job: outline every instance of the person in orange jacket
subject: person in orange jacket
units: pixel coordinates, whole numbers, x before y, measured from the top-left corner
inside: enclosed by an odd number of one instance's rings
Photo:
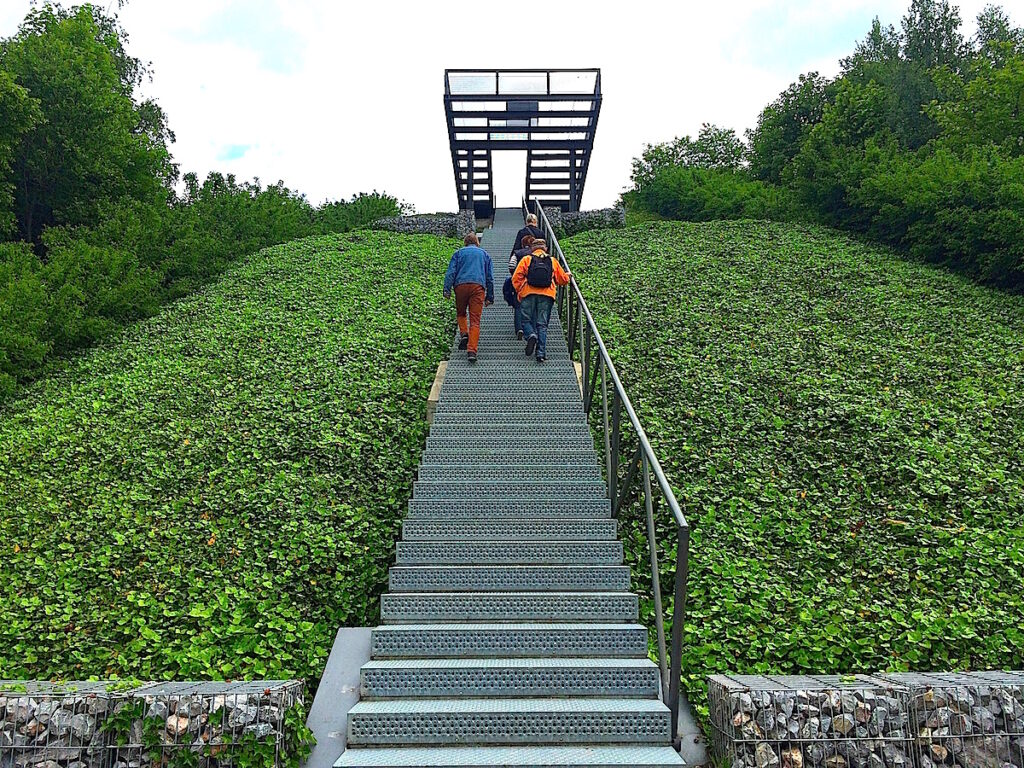
[[[512,276],[512,284],[519,298],[523,331],[527,338],[525,352],[528,357],[535,353],[538,362],[543,363],[546,359],[546,337],[551,312],[556,295],[556,286],[563,286],[569,283],[571,272],[564,270],[558,260],[549,255],[545,246],[535,243],[531,253],[522,256]]]

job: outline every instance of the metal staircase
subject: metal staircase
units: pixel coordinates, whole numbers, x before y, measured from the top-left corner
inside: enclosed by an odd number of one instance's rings
[[[494,259],[497,303],[484,310],[478,362],[472,366],[454,345],[390,580],[390,591],[381,598],[382,625],[372,632],[372,659],[361,670],[361,700],[349,713],[348,748],[337,764],[341,768],[371,766],[682,766],[673,744],[672,714],[662,701],[663,676],[648,658],[648,631],[638,623],[638,597],[629,591],[629,576],[579,388],[557,311],[553,312],[545,366],[524,355],[524,343],[514,339],[511,309],[500,301],[500,286],[514,235],[523,222],[520,209],[499,209],[483,243]]]

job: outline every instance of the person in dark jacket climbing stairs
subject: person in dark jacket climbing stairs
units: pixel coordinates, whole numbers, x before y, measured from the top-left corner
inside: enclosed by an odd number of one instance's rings
[[[546,342],[548,325],[558,286],[568,285],[572,272],[564,270],[559,262],[548,254],[544,244],[533,241],[531,251],[520,259],[512,278],[520,303],[523,330],[527,338],[525,352],[527,356],[535,354],[537,361],[543,363],[546,359]]]

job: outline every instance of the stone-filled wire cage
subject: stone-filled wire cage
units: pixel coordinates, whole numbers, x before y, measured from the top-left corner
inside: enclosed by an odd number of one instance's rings
[[[1002,672],[943,673],[893,673],[883,675],[884,679],[905,687],[909,693],[909,713],[913,734],[914,755],[918,768],[937,768],[941,766],[959,766],[963,768],[1024,768],[1024,672]]]
[[[40,682],[0,682],[0,768],[225,768],[281,765],[286,738],[288,712],[297,704],[303,704],[303,684],[299,681],[155,683],[127,688],[108,682],[71,682],[59,684]]]
[[[802,676],[716,675],[709,678],[709,704],[713,755],[719,763],[737,768],[907,768],[911,763],[911,733],[907,709],[907,691],[880,678],[866,675],[846,676]]]

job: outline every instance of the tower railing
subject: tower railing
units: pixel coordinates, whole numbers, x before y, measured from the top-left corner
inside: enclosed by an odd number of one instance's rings
[[[591,416],[596,396],[600,393],[600,418],[596,420],[602,434],[608,495],[615,520],[637,491],[642,499],[645,515],[657,642],[657,653],[663,701],[671,711],[673,740],[678,750],[680,744],[679,721],[683,627],[685,623],[689,561],[690,528],[622,383],[575,277],[571,277],[568,285],[559,289],[557,299],[560,317],[565,324],[570,359],[578,359],[582,370],[582,390],[585,412]],[[668,508],[670,526],[674,526],[676,537],[674,580],[672,590],[670,653],[666,649],[665,614],[659,571],[655,513],[659,498]],[[568,263],[540,201],[533,200],[533,209],[552,254],[568,269]],[[524,197],[522,204],[524,217],[531,212],[529,203]],[[620,460],[625,452],[632,457],[624,465]],[[626,431],[627,425],[632,427],[632,440]],[[636,443],[631,453],[626,442]]]

